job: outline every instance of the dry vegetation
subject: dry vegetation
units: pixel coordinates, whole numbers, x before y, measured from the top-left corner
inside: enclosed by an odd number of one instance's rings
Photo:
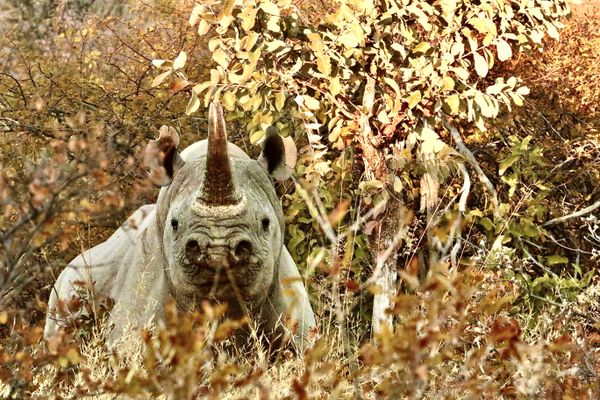
[[[291,131],[301,151],[298,183],[279,186],[286,210],[289,249],[305,272],[320,325],[313,347],[298,356],[289,351],[272,352],[254,344],[235,350],[226,343],[240,323],[222,320],[222,309],[208,307],[194,315],[180,315],[172,309],[165,327],[146,332],[113,350],[104,345],[102,316],[109,304],[94,305],[90,315],[48,342],[41,340],[46,303],[54,278],[71,258],[110,235],[132,210],[156,197],[141,165],[141,148],[165,122],[180,129],[184,146],[205,136],[204,113],[185,114],[191,88],[173,82],[153,88],[157,71],[150,66],[153,59],[173,59],[183,50],[188,56],[186,74],[199,82],[209,78],[210,56],[207,45],[188,24],[193,1],[12,1],[0,3],[0,242],[0,398],[198,398],[503,398],[600,399],[600,206],[600,149],[600,7],[593,2],[577,7],[558,40],[544,39],[544,52],[523,53],[496,69],[493,77],[519,75],[531,90],[522,107],[504,108],[484,133],[467,123],[460,129],[465,141],[498,193],[501,215],[493,217],[484,185],[475,181],[461,229],[463,242],[456,264],[441,259],[424,271],[419,256],[427,248],[424,216],[415,211],[398,257],[399,291],[390,310],[395,328],[371,335],[372,295],[378,293],[366,279],[372,274],[375,219],[354,232],[352,223],[373,206],[363,200],[358,183],[363,177],[365,164],[350,156],[330,161],[331,170],[318,189],[301,183],[314,171],[305,130]],[[317,21],[330,2],[298,1],[307,21]],[[232,138],[251,154],[256,154],[243,121],[237,120]],[[441,185],[440,198],[458,196],[461,179],[457,171]],[[331,221],[341,239],[333,248],[326,238],[327,221]],[[443,235],[449,228],[442,226],[436,232]]]

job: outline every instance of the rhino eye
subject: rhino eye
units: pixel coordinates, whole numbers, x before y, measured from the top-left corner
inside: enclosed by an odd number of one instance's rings
[[[172,220],[171,218],[171,225],[173,230],[176,231],[177,231],[178,227],[178,223],[177,219],[173,218]]]
[[[266,217],[262,219],[261,224],[262,222],[262,227],[263,231],[267,232],[269,229],[270,222],[269,218]]]

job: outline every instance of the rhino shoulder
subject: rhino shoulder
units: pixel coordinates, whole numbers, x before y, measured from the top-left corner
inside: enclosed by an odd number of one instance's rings
[[[143,206],[133,213],[122,226],[105,241],[85,251],[71,261],[61,273],[51,291],[49,301],[45,332],[45,338],[53,335],[59,327],[66,324],[71,318],[75,318],[81,313],[77,310],[66,310],[59,312],[63,304],[67,304],[72,298],[86,298],[94,302],[111,297],[117,276],[123,260],[135,245],[155,214],[155,204]],[[66,311],[68,315],[58,315]]]

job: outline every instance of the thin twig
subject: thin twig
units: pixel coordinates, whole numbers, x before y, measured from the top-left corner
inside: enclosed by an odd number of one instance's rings
[[[580,210],[564,216],[556,218],[546,222],[541,226],[545,227],[561,223],[574,218],[580,217],[587,214],[592,212],[600,207],[600,200],[593,204]]]

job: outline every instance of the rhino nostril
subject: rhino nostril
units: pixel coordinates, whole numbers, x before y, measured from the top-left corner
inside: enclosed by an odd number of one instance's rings
[[[248,261],[252,253],[252,245],[249,241],[245,240],[241,240],[236,246],[235,249],[235,255],[239,263],[240,262],[244,262]]]
[[[186,243],[186,247],[185,250],[187,259],[192,263],[196,264],[200,262],[202,257],[203,257],[203,252],[198,242],[194,240],[190,240]]]

